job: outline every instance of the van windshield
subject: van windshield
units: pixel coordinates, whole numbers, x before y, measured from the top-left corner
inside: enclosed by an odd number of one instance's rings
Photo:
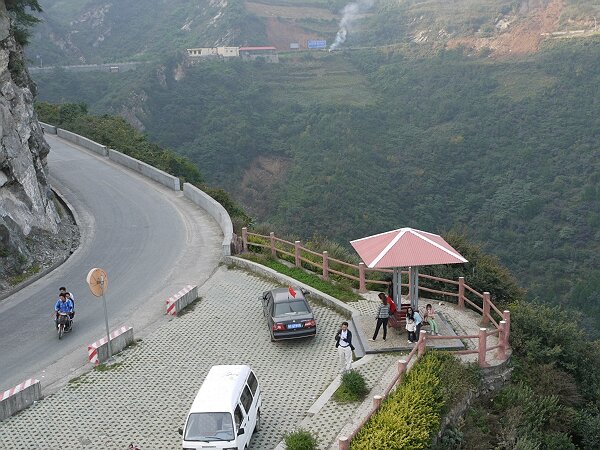
[[[190,414],[186,425],[184,440],[189,441],[231,441],[235,439],[233,425],[232,417],[230,413],[220,412],[211,412],[207,413],[194,413]]]

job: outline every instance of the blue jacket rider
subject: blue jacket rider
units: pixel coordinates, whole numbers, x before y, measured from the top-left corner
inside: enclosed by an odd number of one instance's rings
[[[69,314],[73,312],[73,303],[69,300],[67,300],[66,295],[62,293],[61,293],[55,305],[56,316],[58,317],[58,313],[67,313]]]

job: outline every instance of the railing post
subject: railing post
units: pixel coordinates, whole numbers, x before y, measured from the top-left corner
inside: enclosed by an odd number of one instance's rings
[[[363,262],[359,262],[359,293],[363,293],[367,292],[365,278],[365,265]]]
[[[510,344],[509,340],[510,334],[510,326],[511,322],[510,317],[510,312],[509,310],[505,310],[504,312],[503,310],[503,318],[506,323],[505,327],[505,331],[504,335],[505,343],[507,349],[510,348]]]
[[[421,330],[420,333],[419,339],[417,344],[418,348],[417,353],[419,358],[425,353],[426,347],[426,339],[427,333],[425,330]]]
[[[323,251],[323,261],[322,268],[323,272],[322,277],[324,280],[328,280],[329,279],[328,260],[328,251]]]
[[[460,309],[464,309],[465,296],[464,277],[459,277],[458,294],[458,306]]]
[[[373,398],[373,411],[374,411],[378,410],[381,405],[382,401],[382,396],[378,395],[375,395]]]
[[[399,373],[398,384],[401,384],[403,378],[407,371],[408,366],[408,362],[405,360],[399,360],[398,363],[398,371]]]
[[[506,323],[503,319],[499,323],[498,345],[499,345],[497,353],[497,359],[501,360],[505,360],[506,358],[506,348],[505,333]]]
[[[478,351],[479,367],[483,368],[489,366],[486,362],[486,353],[487,347],[486,336],[487,328],[479,328],[479,347]]]
[[[294,242],[295,252],[295,266],[297,267],[301,267],[301,241],[297,240]]]
[[[275,240],[275,236],[274,232],[270,232],[270,239],[271,253],[272,257],[276,258],[277,256],[276,251]]]
[[[243,251],[243,252],[247,252],[248,250],[248,244],[247,227],[243,227],[242,230],[242,241],[243,247],[242,245]]]
[[[350,443],[348,438],[346,437],[340,437],[338,441],[339,445],[339,450],[349,450],[349,447]]]
[[[486,326],[489,322],[490,318],[491,306],[490,308],[491,302],[491,297],[489,292],[484,292],[483,295],[483,313],[482,324]]]

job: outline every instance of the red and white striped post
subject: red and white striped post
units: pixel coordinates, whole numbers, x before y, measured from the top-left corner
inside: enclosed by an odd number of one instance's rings
[[[506,360],[506,346],[505,333],[506,323],[503,319],[499,323],[498,346],[497,354],[496,355],[498,360]]]
[[[459,277],[458,292],[458,304],[459,308],[464,309],[465,295],[465,286],[464,277]]]
[[[297,267],[301,267],[301,241],[297,240],[294,242],[295,258],[295,266]]]
[[[323,258],[322,271],[323,269],[322,277],[325,281],[329,279],[329,270],[328,255],[328,251],[323,251]]]
[[[242,244],[243,252],[247,252],[248,250],[248,242],[247,227],[243,227],[242,230]]]
[[[482,322],[483,326],[488,324],[490,319],[491,305],[491,297],[489,292],[484,292],[483,295],[483,313]]]
[[[426,339],[427,333],[425,330],[421,330],[420,333],[419,339],[417,344],[418,348],[417,350],[417,354],[419,358],[425,353],[426,347]]]
[[[276,258],[277,256],[276,251],[275,240],[275,236],[274,232],[270,232],[270,242],[271,254],[273,258]]]
[[[483,368],[489,366],[486,362],[487,340],[486,334],[487,330],[486,328],[479,328],[479,346],[478,351],[479,367]]]
[[[508,310],[504,310],[503,313],[503,318],[506,323],[505,327],[505,331],[504,335],[505,343],[507,349],[510,348],[510,344],[509,340],[510,334],[510,326],[511,322],[510,315],[510,311]]]
[[[366,286],[365,275],[365,266],[364,262],[360,262],[359,265],[359,293],[363,293],[367,292]]]

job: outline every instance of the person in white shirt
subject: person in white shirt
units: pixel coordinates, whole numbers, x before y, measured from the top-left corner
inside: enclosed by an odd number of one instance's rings
[[[352,343],[352,334],[348,327],[348,322],[344,321],[335,336],[336,346],[342,367],[341,372],[344,373],[351,370],[352,362],[352,353],[355,349]]]

